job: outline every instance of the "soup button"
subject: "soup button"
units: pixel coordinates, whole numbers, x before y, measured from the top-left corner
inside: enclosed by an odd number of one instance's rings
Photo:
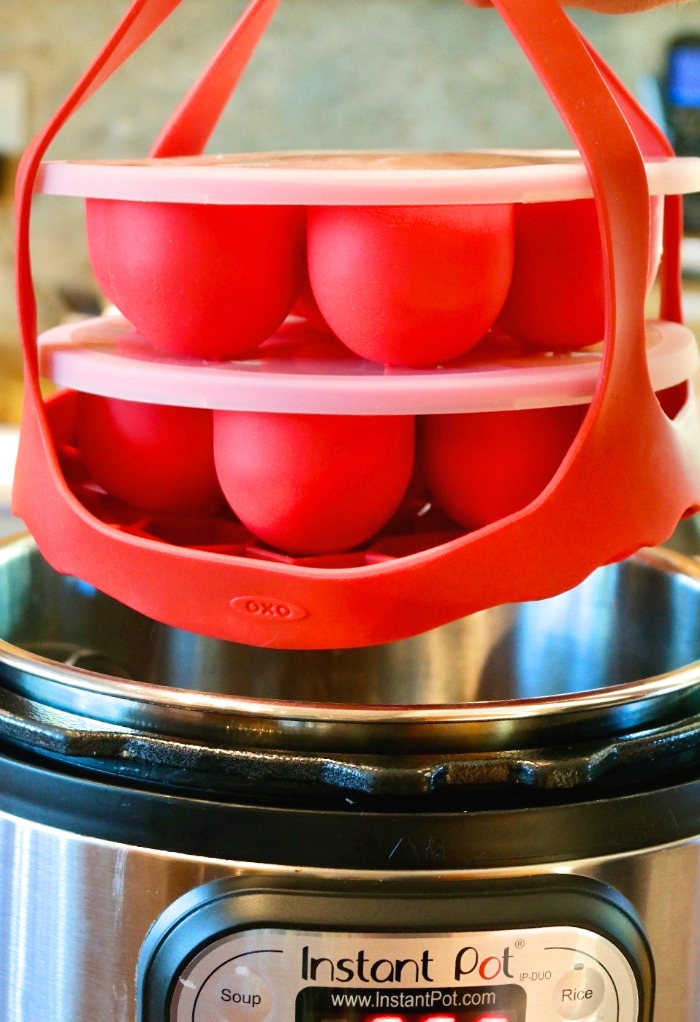
[[[203,985],[197,998],[193,1022],[250,1022],[262,1022],[267,1016],[271,1008],[272,1000],[270,989],[262,978],[246,966],[231,963],[216,970]]]
[[[587,967],[575,967],[564,975],[557,984],[554,994],[554,1006],[562,1018],[570,1020],[577,1020],[587,1018],[596,1010],[602,1001],[605,993],[605,982],[603,976],[597,971]]]

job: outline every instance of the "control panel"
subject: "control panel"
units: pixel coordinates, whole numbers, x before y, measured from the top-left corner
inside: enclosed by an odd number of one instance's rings
[[[597,935],[570,927],[443,935],[423,934],[406,937],[370,934],[348,934],[254,930],[229,936],[202,951],[177,978],[169,1022],[355,1022],[400,1022],[419,1018],[423,1022],[514,1022],[594,1019],[609,1022],[635,1022],[638,1016],[638,993],[630,965],[615,946]]]
[[[386,892],[331,895],[328,891],[288,892],[232,889],[227,894],[211,884],[208,898],[185,898],[156,925],[141,956],[141,1022],[563,1022],[640,1022],[650,1016],[651,965],[640,928],[618,901],[570,893],[563,906],[576,920],[543,922],[543,907],[556,908],[550,893],[540,889],[538,906],[531,891],[519,890],[495,898],[466,892],[447,899],[443,894],[387,897]],[[286,911],[288,922],[273,925],[271,912]],[[503,924],[510,910],[522,917],[518,924]],[[384,927],[366,926],[381,917]],[[585,907],[590,924],[582,922]]]

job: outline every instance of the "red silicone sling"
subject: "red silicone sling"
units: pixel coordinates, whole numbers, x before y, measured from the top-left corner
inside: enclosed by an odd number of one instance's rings
[[[420,632],[492,605],[547,597],[577,584],[597,566],[668,537],[684,513],[700,506],[700,478],[691,399],[671,421],[661,408],[648,378],[644,311],[647,267],[649,197],[643,157],[670,154],[668,142],[582,37],[556,0],[494,0],[494,4],[542,81],[586,163],[598,212],[605,261],[606,323],[602,372],[588,416],[559,470],[541,495],[523,510],[486,528],[406,554],[343,559],[332,567],[288,560],[261,561],[228,553],[178,546],[124,531],[94,517],[67,486],[56,451],[56,432],[63,428],[61,401],[44,403],[39,386],[36,315],[29,246],[31,202],[44,154],[67,119],[177,7],[180,0],[135,0],[97,59],[23,157],[17,181],[17,302],[26,369],[26,392],[13,509],[26,521],[44,555],[57,570],[79,576],[142,612],[169,624],[220,638],[276,648],[338,648],[386,642]],[[157,157],[200,152],[278,1],[253,0],[200,80],[162,132],[152,151]],[[665,202],[661,315],[680,322],[679,255],[681,226],[679,198],[670,195]]]

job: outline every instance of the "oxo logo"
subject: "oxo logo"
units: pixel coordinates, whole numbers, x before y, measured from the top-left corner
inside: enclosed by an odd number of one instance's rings
[[[246,596],[231,599],[230,606],[234,611],[251,617],[265,619],[275,623],[299,620],[306,616],[307,612],[304,608],[273,598]]]

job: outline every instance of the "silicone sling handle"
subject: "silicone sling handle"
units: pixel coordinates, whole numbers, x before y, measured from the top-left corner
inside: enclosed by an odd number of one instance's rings
[[[660,318],[679,323],[683,321],[680,243],[683,231],[683,201],[680,195],[667,195],[664,202],[663,257],[659,273],[661,297],[660,304]],[[673,146],[658,125],[639,104],[635,98],[585,38],[579,33],[582,42],[620,108],[644,156],[674,156]]]
[[[161,132],[151,148],[149,155],[155,158],[161,158],[194,155],[202,152],[208,141],[259,40],[279,4],[279,0],[265,0],[250,4],[198,79],[191,88]]]
[[[652,390],[646,366],[644,310],[648,241],[648,190],[640,148],[620,107],[627,102],[555,0],[495,0],[495,4],[544,84],[586,162],[599,217],[605,262],[606,326],[603,370],[589,414],[555,478],[532,504],[503,521],[433,549],[355,570],[305,568],[281,563],[257,564],[237,557],[176,548],[132,536],[115,536],[113,529],[94,520],[70,493],[61,474],[39,390],[36,357],[36,319],[29,252],[30,199],[43,154],[66,119],[178,4],[169,0],[137,0],[85,76],[25,155],[18,177],[17,206],[18,307],[27,369],[26,396],[16,490],[16,507],[55,520],[54,558],[88,579],[93,563],[111,564],[109,586],[121,599],[174,625],[256,644],[292,648],[365,645],[416,633],[494,603],[542,597],[576,584],[604,559],[622,557],[630,549],[667,538],[685,509],[696,506],[700,485],[696,453],[685,443],[679,423],[667,420]],[[284,626],[263,616],[234,620],[229,608],[236,593],[296,609]],[[28,476],[44,468],[54,480],[54,490],[38,508]],[[176,131],[169,125],[156,147],[180,146]],[[272,0],[251,3],[247,13],[273,11]],[[200,593],[201,612],[183,600],[183,593]],[[203,135],[192,130],[190,146],[198,146]],[[636,131],[645,120],[634,117]]]
[[[182,0],[134,0],[108,41],[43,130],[38,133],[24,153],[18,169],[15,193],[16,227],[16,292],[20,332],[29,361],[27,368],[30,381],[36,375],[36,306],[31,268],[30,233],[31,200],[41,163],[48,149],[65,124],[78,110],[181,4]],[[252,0],[210,64],[205,87],[198,91],[196,84],[186,98],[187,113],[176,112],[178,142],[195,151],[205,144],[227,100],[276,8],[280,0]],[[167,124],[153,148],[164,156],[173,145]]]

